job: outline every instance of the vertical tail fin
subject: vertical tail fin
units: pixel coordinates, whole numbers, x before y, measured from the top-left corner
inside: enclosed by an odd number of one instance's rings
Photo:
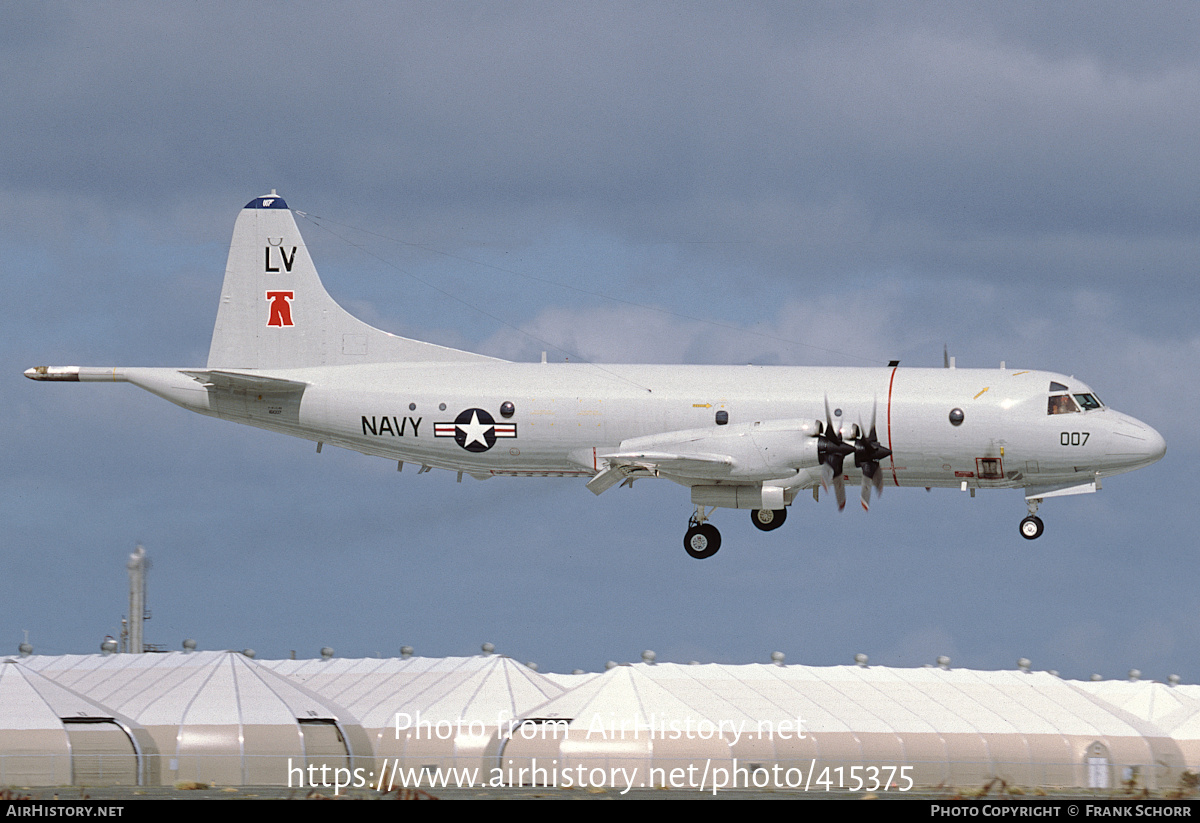
[[[456,362],[494,359],[477,354],[399,337],[369,326],[342,309],[324,289],[287,203],[274,192],[250,201],[240,213],[235,224],[208,361],[208,368],[239,369],[276,369],[383,362]]]

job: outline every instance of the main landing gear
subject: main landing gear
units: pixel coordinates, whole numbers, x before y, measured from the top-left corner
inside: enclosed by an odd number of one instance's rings
[[[751,510],[751,519],[754,526],[763,531],[772,531],[782,526],[786,519],[787,513],[786,509],[781,509],[775,510],[769,509]]]
[[[721,544],[721,537],[717,528],[707,522],[707,516],[704,506],[698,505],[689,522],[689,526],[684,538],[684,547],[689,556],[695,559],[706,559],[716,554]]]
[[[1035,498],[1027,501],[1029,515],[1021,521],[1019,528],[1022,536],[1028,540],[1033,540],[1041,536],[1044,530],[1044,522],[1036,515],[1041,499]]]
[[[696,559],[706,559],[717,553],[721,544],[721,537],[718,529],[707,521],[708,513],[705,506],[698,505],[689,522],[689,527],[684,538],[684,547],[689,556]],[[763,509],[751,511],[751,521],[761,531],[773,531],[784,524],[787,514],[786,509]]]

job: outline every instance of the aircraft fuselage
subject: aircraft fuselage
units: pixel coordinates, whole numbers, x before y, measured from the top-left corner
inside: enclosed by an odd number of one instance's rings
[[[1092,393],[1081,381],[1051,373],[1022,370],[632,365],[492,362],[476,364],[370,364],[271,371],[270,376],[306,384],[299,395],[211,391],[176,369],[120,369],[120,377],[195,411],[381,457],[479,476],[595,475],[598,461],[631,439],[685,431],[754,439],[753,424],[823,421],[828,401],[833,423],[850,440],[852,426],[869,427],[874,409],[881,443],[893,452],[881,465],[886,486],[1020,488],[1086,481],[1143,467],[1162,455],[1162,439],[1151,427],[1106,407],[1066,414],[1047,414],[1048,385],[1057,381],[1076,394]],[[767,457],[744,480],[786,480],[809,467]],[[844,475],[853,481],[861,475],[848,459]],[[466,433],[457,419],[474,408],[484,413],[465,420]],[[963,412],[960,424],[949,420],[955,408]],[[725,412],[726,424],[716,424],[717,412]],[[797,485],[814,486],[815,475]]]

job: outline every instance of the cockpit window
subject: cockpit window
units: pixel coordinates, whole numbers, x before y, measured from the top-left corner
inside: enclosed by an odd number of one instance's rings
[[[1049,396],[1048,409],[1048,414],[1052,415],[1068,413],[1075,413],[1081,411],[1069,394],[1067,394]]]
[[[1074,397],[1085,412],[1103,407],[1101,403],[1093,394],[1075,394]]]

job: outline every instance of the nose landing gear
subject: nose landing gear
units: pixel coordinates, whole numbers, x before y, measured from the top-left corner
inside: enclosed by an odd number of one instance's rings
[[[1037,539],[1044,532],[1044,523],[1039,517],[1031,515],[1022,520],[1020,524],[1020,532],[1023,537],[1029,540]]]
[[[1029,515],[1020,522],[1019,529],[1022,537],[1028,540],[1034,540],[1041,536],[1044,530],[1044,522],[1036,515],[1041,499],[1041,498],[1027,500]]]

